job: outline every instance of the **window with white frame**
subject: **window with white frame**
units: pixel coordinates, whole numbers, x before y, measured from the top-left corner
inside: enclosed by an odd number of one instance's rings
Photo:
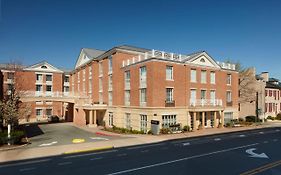
[[[112,127],[114,123],[113,122],[113,112],[109,112],[109,121],[108,125],[111,127]]]
[[[52,85],[46,85],[46,90],[47,92],[51,92],[52,90]]]
[[[201,90],[201,99],[206,99],[206,90]]]
[[[191,69],[191,74],[189,75],[191,75],[190,79],[191,77],[190,81],[194,83],[198,82],[197,81],[197,74],[196,76],[197,72],[196,69]]]
[[[90,79],[89,82],[89,93],[92,93],[92,79]]]
[[[43,79],[43,75],[41,74],[36,74],[36,80],[38,81],[42,81]]]
[[[112,73],[112,56],[109,56],[108,61],[109,69],[109,73]]]
[[[232,80],[231,74],[227,74],[227,85],[231,85],[231,78]]]
[[[142,115],[141,113],[140,118],[140,130],[144,132],[145,134],[147,131],[147,115]]]
[[[227,102],[232,102],[232,95],[231,91],[227,91],[226,94],[226,96],[227,100],[226,98]]]
[[[102,76],[103,75],[103,71],[102,62],[99,62],[98,66],[99,64],[99,76]]]
[[[147,98],[146,89],[147,88],[144,88],[140,89],[140,102],[141,104],[146,103]]]
[[[206,70],[202,70],[201,73],[201,83],[205,84],[206,82],[207,84],[206,76],[207,78],[207,74]]]
[[[69,92],[69,86],[64,86],[64,92]]]
[[[42,92],[42,90],[43,92],[42,85],[36,85],[36,91],[38,92]]]
[[[190,99],[195,102],[196,98],[196,89],[191,89],[190,92]]]
[[[215,100],[216,99],[216,95],[215,90],[211,90],[210,93],[210,98],[211,100]]]
[[[46,81],[52,81],[52,75],[46,75]]]
[[[144,66],[142,67],[140,67],[140,86],[142,87],[146,87],[146,75],[147,77],[146,67]]]
[[[69,76],[64,76],[64,82],[69,82]]]
[[[43,116],[43,109],[36,109],[36,116]]]
[[[173,80],[173,66],[166,66],[166,80]]]
[[[210,82],[211,84],[215,84],[216,79],[216,75],[214,71],[210,72]]]
[[[109,81],[108,84],[108,90],[111,91],[112,89],[112,75],[109,75],[108,80]]]
[[[52,114],[52,109],[46,109],[46,114],[47,116],[51,116]]]
[[[86,85],[84,84],[86,84],[84,80],[82,83],[83,92],[85,95],[86,89]]]
[[[132,129],[131,126],[131,114],[129,113],[125,113],[125,125],[126,129],[130,129],[128,130]]]
[[[99,91],[103,91],[102,77],[100,77],[99,80]]]
[[[125,89],[130,89],[130,71],[125,71],[125,76],[124,74],[125,78]]]
[[[130,105],[130,90],[125,90],[125,105]]]
[[[108,105],[111,106],[112,104],[112,92],[110,90],[108,93]]]
[[[162,115],[162,127],[164,128],[168,128],[172,125],[175,125],[176,123],[176,115]]]
[[[173,102],[173,88],[166,88],[166,102]]]

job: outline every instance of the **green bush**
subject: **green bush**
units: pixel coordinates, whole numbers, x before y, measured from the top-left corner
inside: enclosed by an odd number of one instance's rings
[[[243,122],[244,120],[244,118],[239,118],[238,120],[239,122]]]
[[[171,132],[169,128],[161,128],[160,131],[161,134],[169,134]]]
[[[281,120],[281,113],[280,113],[274,118],[277,120]]]
[[[185,125],[182,130],[182,131],[186,132],[190,131],[190,126],[186,125]]]
[[[8,135],[7,131],[3,132],[0,133],[0,145],[7,144],[8,142],[8,141],[12,144],[18,144],[20,143],[22,138],[23,138],[25,134],[24,131],[18,130],[17,131],[13,131],[12,130],[10,139],[8,139]]]
[[[257,122],[260,120],[255,116],[247,116],[245,117],[246,121],[247,122]]]
[[[229,122],[224,125],[227,127],[231,127],[232,126],[231,123],[229,123]]]
[[[271,120],[275,120],[275,118],[271,116],[268,116],[267,119]]]

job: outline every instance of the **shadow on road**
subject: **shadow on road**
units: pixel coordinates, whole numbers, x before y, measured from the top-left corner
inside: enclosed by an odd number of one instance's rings
[[[39,124],[32,124],[28,125],[25,125],[26,136],[29,138],[40,135],[44,134],[44,133],[40,128],[38,125]]]

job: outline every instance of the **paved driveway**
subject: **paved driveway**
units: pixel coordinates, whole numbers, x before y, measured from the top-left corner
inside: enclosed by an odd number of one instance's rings
[[[40,147],[58,145],[62,145],[79,143],[92,142],[102,141],[106,141],[114,139],[120,139],[120,137],[116,136],[98,135],[92,132],[89,132],[74,126],[68,123],[58,123],[54,124],[37,124],[27,125],[26,128],[27,135],[31,142],[31,144],[27,147]]]

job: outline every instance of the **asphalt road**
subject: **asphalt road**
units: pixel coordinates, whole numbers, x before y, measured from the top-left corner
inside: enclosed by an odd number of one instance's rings
[[[66,123],[54,123],[50,124],[34,124],[25,126],[27,135],[30,140],[31,144],[27,146],[27,148],[52,146],[63,145],[71,144],[76,141],[77,142],[84,142],[82,143],[91,142],[104,141],[116,139],[120,139],[120,137],[116,136],[97,135],[97,134],[83,130],[72,125],[70,125]]]
[[[19,174],[38,175],[50,174],[54,175],[59,174],[75,175],[79,174],[88,175],[108,174],[112,175],[123,174],[169,174],[214,175],[234,175],[239,174],[248,175],[252,174],[273,175],[281,175],[281,128],[270,128],[258,130],[202,137],[161,142],[160,143],[129,147],[119,148],[106,151],[67,155],[22,161],[0,164],[0,175],[15,175]]]

